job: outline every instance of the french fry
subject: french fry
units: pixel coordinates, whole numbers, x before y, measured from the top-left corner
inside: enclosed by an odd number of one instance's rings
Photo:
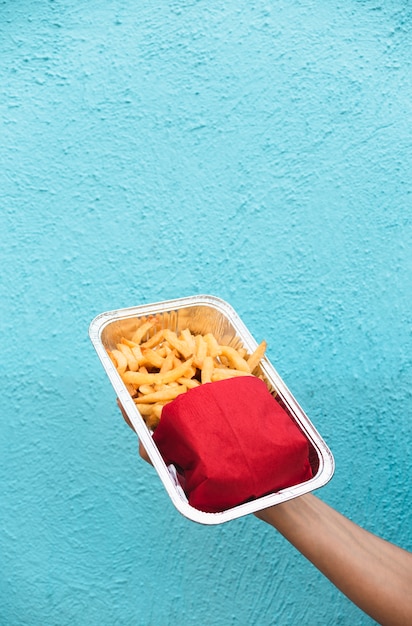
[[[260,361],[263,357],[265,353],[267,347],[267,343],[264,339],[256,349],[249,357],[247,360],[248,365],[251,373],[253,373]]]
[[[189,389],[195,388],[201,384],[197,379],[193,378],[182,377],[177,380],[178,384],[179,383],[186,386],[188,390]]]
[[[187,328],[183,330],[182,329],[181,336],[182,338],[186,343],[192,354],[194,353],[195,349],[195,338],[192,334],[190,330]]]
[[[238,370],[250,373],[250,368],[248,364],[239,354],[235,349],[229,346],[220,346],[220,354],[227,358],[232,368]]]
[[[147,425],[152,431],[156,428],[159,423],[161,417],[161,413],[164,405],[160,404],[156,404],[152,406],[152,411],[151,415],[147,418]]]
[[[135,404],[137,408],[142,416],[149,416],[153,411],[153,405],[149,404],[140,403],[137,398],[136,400],[135,398]]]
[[[156,420],[160,420],[161,413],[164,405],[157,403],[152,407],[152,408],[154,416],[158,419]]]
[[[194,363],[197,368],[202,368],[204,359],[207,355],[207,349],[208,347],[206,342],[202,335],[196,335],[195,342],[195,354]]]
[[[126,388],[128,392],[129,392],[133,399],[136,394],[136,387],[135,387],[132,385],[126,385]]]
[[[152,329],[156,322],[156,318],[152,318],[144,323],[137,329],[133,335],[131,340],[136,343],[140,344],[143,338],[147,333],[148,331]]]
[[[131,348],[137,347],[140,345],[124,337],[122,337],[121,342],[121,343],[126,345],[130,347]]]
[[[218,356],[220,352],[220,348],[218,343],[216,339],[212,333],[207,333],[204,337],[204,339],[207,345],[207,355],[212,357],[213,358]]]
[[[162,339],[163,339],[164,333],[163,329],[157,331],[152,337],[143,343],[139,344],[144,348],[153,348],[161,343]]]
[[[164,359],[162,364],[160,368],[160,373],[162,374],[167,372],[173,369],[174,361],[174,355],[172,351],[169,351],[169,353]]]
[[[127,364],[128,368],[132,371],[137,371],[139,368],[139,363],[135,356],[130,347],[123,343],[119,343],[118,345],[117,343],[117,349],[121,352],[123,353],[127,360]]]
[[[155,383],[157,374],[147,373],[139,371],[140,372],[124,371],[121,375],[122,379],[124,383],[132,385],[136,387],[140,387],[140,385],[151,385]]]
[[[107,353],[115,368],[117,369],[118,364],[117,360],[114,355],[113,355],[111,350],[107,350]]]
[[[136,403],[136,407],[142,416],[146,424],[149,429],[154,430],[157,426],[160,420],[162,410],[164,405],[162,404],[156,404],[152,405],[146,404],[140,404]]]
[[[174,348],[187,360],[193,353],[189,345],[185,341],[178,338],[175,332],[167,329],[164,332],[164,338],[168,341],[170,345]]]
[[[161,346],[157,346],[154,350],[157,355],[164,359],[169,353],[169,348],[165,345]]]
[[[151,393],[154,391],[154,387],[156,386],[146,384],[144,385],[140,385],[138,389],[139,393],[146,395]]]
[[[123,374],[126,370],[128,363],[127,365],[127,360],[126,356],[119,350],[115,349],[110,352],[111,356],[115,359],[115,363],[117,370],[119,374]]]
[[[173,353],[174,355],[173,363],[173,367],[179,367],[182,362],[175,353]]]
[[[132,352],[136,360],[138,361],[139,365],[140,365],[143,363],[144,359],[141,349],[142,348],[138,345],[134,345],[136,346],[131,347]]]
[[[159,372],[160,381],[166,384],[173,381],[177,381],[178,378],[185,376],[190,369],[194,358],[191,358],[181,364],[168,372],[161,374]]]
[[[165,403],[171,401],[179,395],[186,392],[187,388],[183,385],[177,385],[179,386],[165,388],[150,394],[143,395],[138,398],[138,404],[144,404]]]
[[[245,376],[250,376],[251,374],[247,372],[240,370],[233,369],[227,368],[215,368],[211,376],[212,382],[223,380],[234,377]]]
[[[203,366],[201,370],[201,383],[203,384],[207,383],[212,382],[212,376],[214,368],[213,358],[210,356],[206,356],[203,361]]]
[[[143,348],[142,353],[144,360],[145,365],[150,367],[161,368],[164,362],[164,358],[161,357],[157,352],[152,349],[148,348]]]
[[[189,378],[193,378],[192,379],[197,376],[199,370],[193,365],[186,371],[185,376],[185,377]]]

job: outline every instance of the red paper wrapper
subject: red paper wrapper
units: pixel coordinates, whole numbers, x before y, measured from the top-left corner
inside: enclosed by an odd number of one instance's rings
[[[160,422],[152,436],[166,464],[173,464],[184,477],[184,488],[190,504],[197,509],[207,512],[218,512],[259,497],[305,481],[313,477],[309,459],[309,445],[307,439],[280,404],[269,392],[264,382],[254,376],[243,376],[202,385],[179,396],[163,408]]]

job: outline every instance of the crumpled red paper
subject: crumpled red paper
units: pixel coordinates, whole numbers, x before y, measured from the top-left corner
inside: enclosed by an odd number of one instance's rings
[[[313,477],[309,459],[309,445],[307,439],[276,399],[271,395],[263,381],[253,376],[243,376],[201,385],[179,396],[163,408],[161,420],[152,436],[166,464],[173,464],[184,477],[184,488],[190,504],[197,509],[208,512],[218,512],[259,497],[305,481]]]

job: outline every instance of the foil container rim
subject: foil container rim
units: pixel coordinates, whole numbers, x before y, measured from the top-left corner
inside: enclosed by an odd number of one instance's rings
[[[238,333],[240,338],[248,347],[257,346],[257,342],[233,307],[226,301],[216,296],[201,294],[111,310],[101,313],[92,320],[89,326],[89,336],[113,387],[117,394],[137,434],[145,447],[162,483],[175,506],[182,515],[198,523],[209,525],[219,524],[288,500],[323,486],[332,478],[335,467],[334,458],[329,448],[286,386],[268,358],[264,358],[261,366],[265,374],[287,403],[317,453],[319,465],[316,475],[303,483],[264,496],[222,511],[212,513],[201,511],[193,507],[183,498],[176,485],[171,471],[165,464],[140,414],[108,355],[101,338],[104,329],[110,324],[131,318],[160,313],[168,313],[195,306],[210,306],[220,312]]]

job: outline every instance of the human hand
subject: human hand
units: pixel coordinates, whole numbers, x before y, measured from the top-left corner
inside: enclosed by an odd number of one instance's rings
[[[117,397],[117,404],[125,421],[130,428],[135,432],[135,431],[132,424],[129,419],[119,399]],[[140,440],[139,441],[139,453],[140,457],[150,464],[152,464],[150,459],[145,449]]]

